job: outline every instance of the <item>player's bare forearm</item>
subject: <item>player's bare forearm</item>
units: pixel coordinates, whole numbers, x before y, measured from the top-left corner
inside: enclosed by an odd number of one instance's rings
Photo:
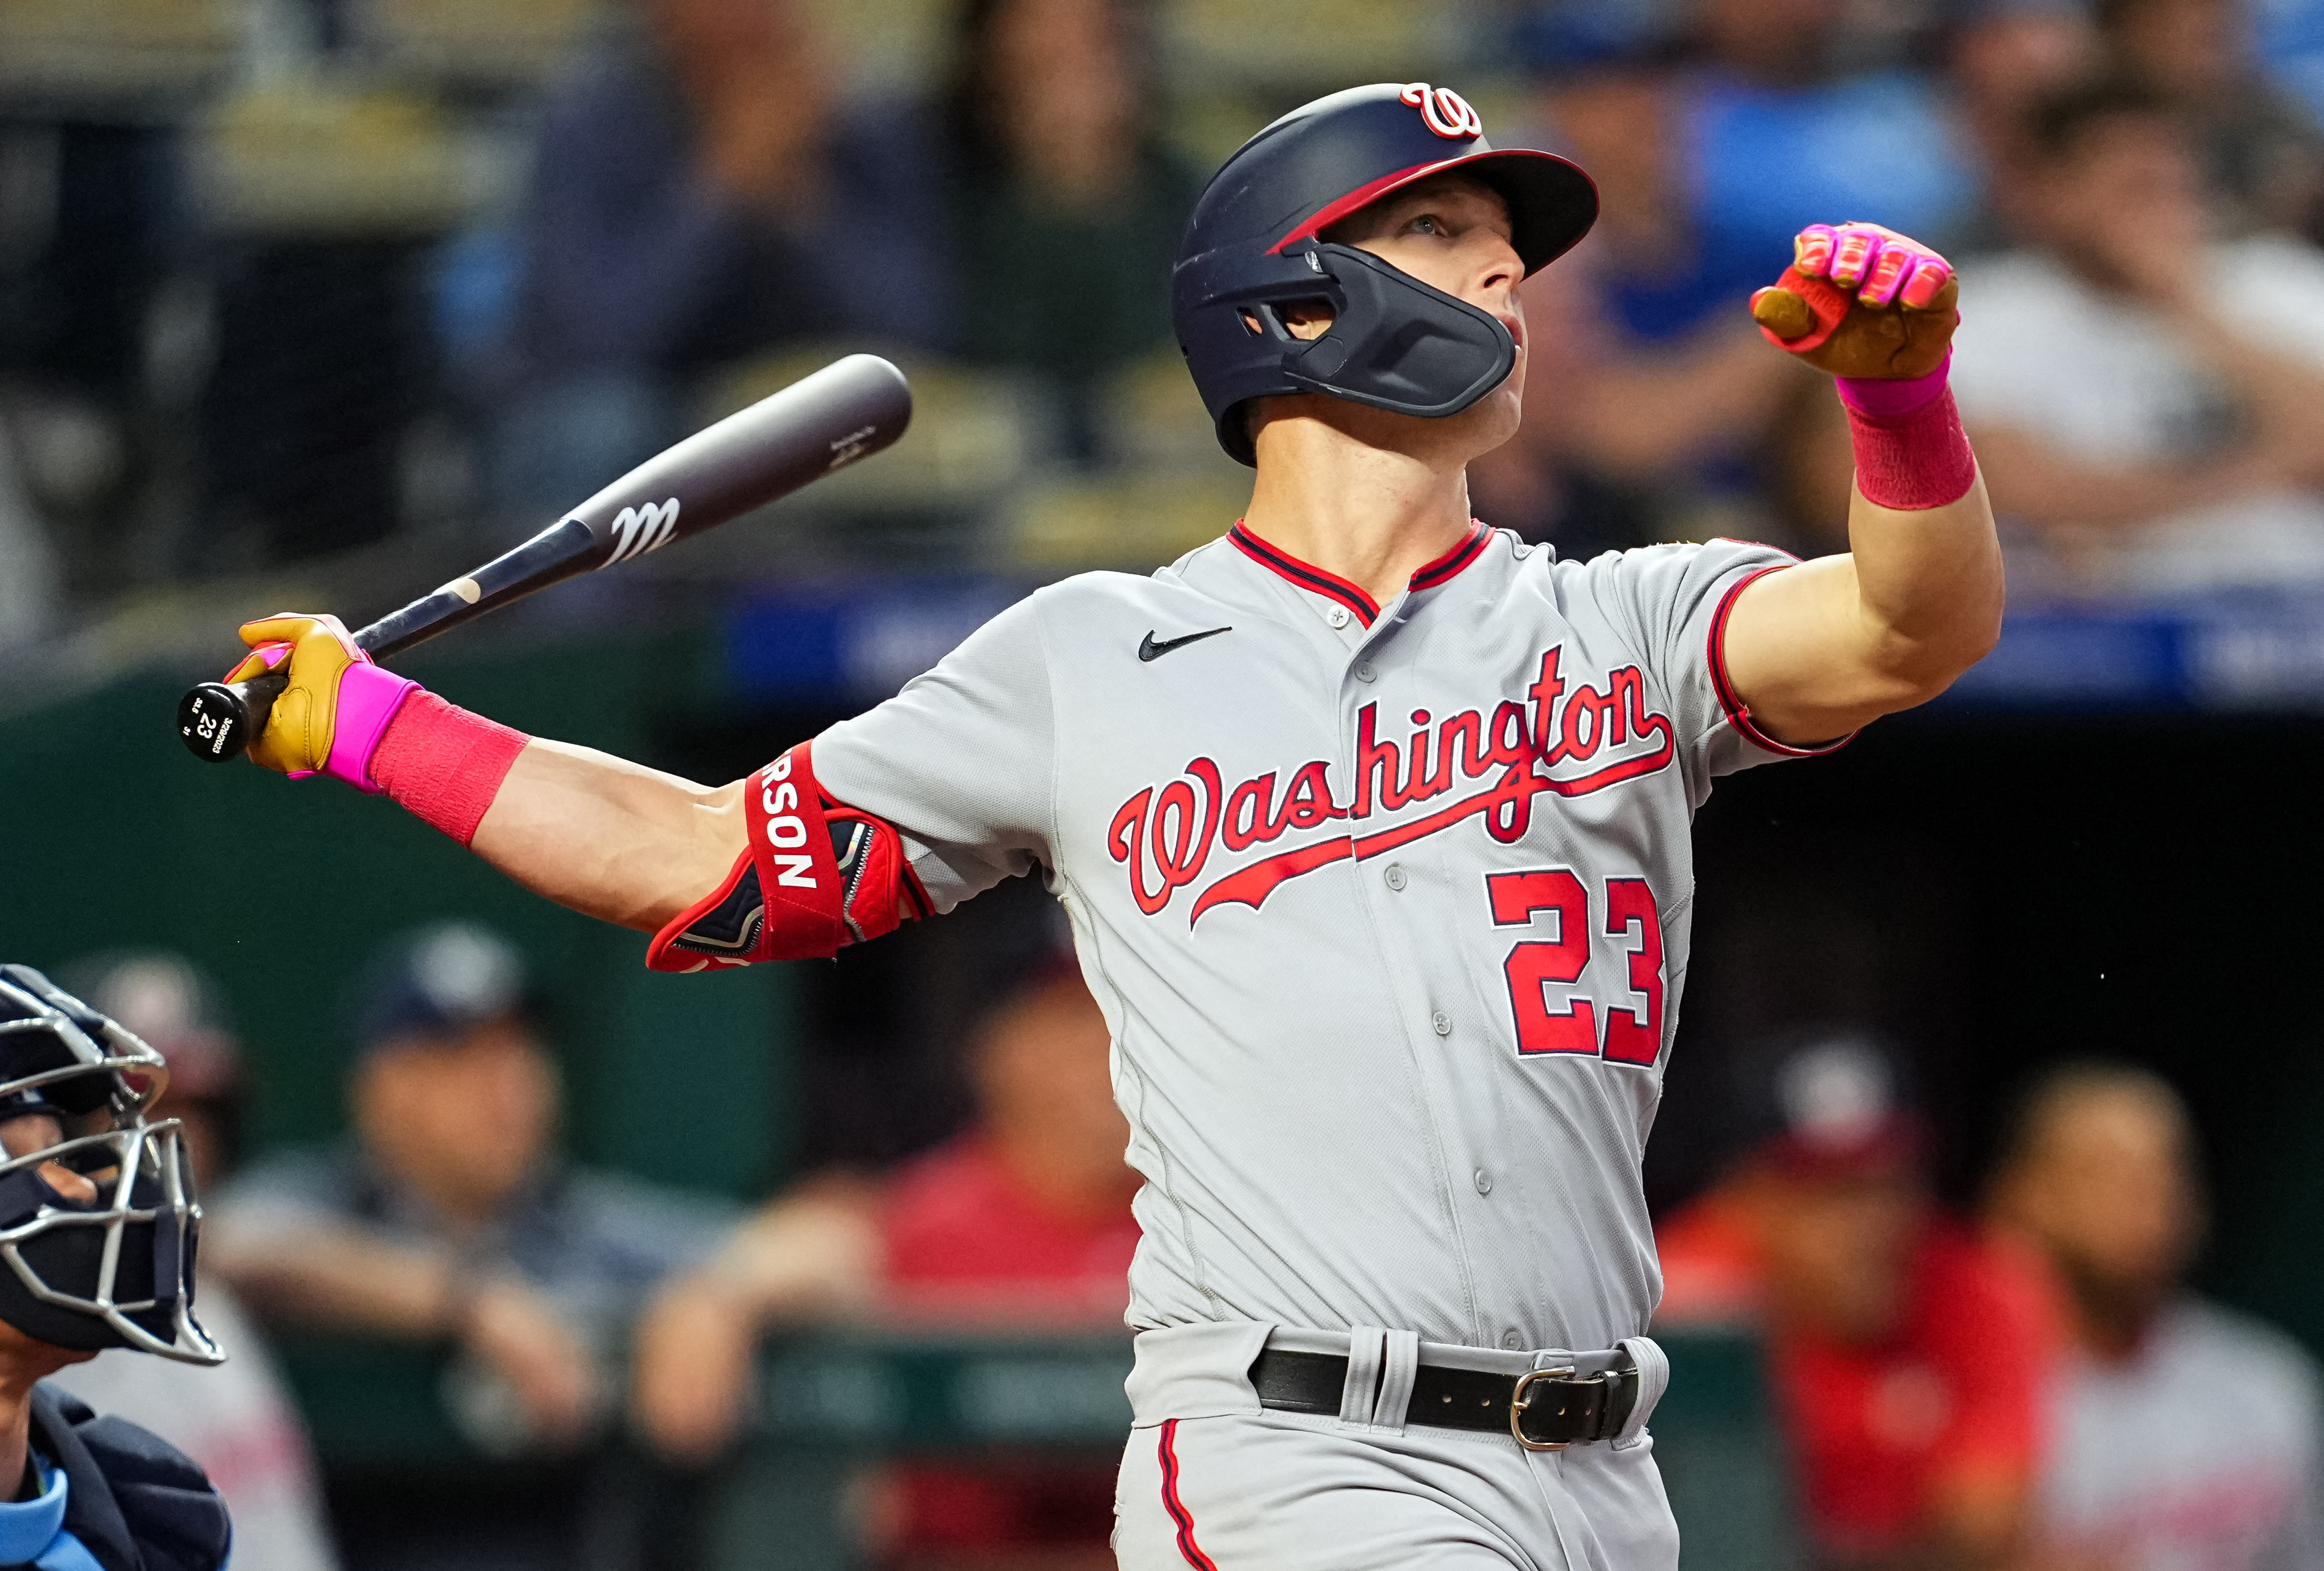
[[[1796,360],[1832,375],[1848,414],[1857,469],[1849,518],[1851,551],[1750,581],[1730,609],[1724,645],[1725,674],[1761,731],[1795,746],[1836,740],[1877,717],[1928,701],[1989,650],[1999,636],[2005,577],[1993,515],[1947,384],[1959,289],[1949,262],[1919,243],[1873,225],[1812,225],[1796,237],[1793,266],[1752,299],[1752,314],[1765,336]]]
[[[587,749],[536,740],[524,747],[476,829],[470,849],[524,887],[576,912],[640,931],[655,932],[722,881],[747,845],[738,784],[710,788]]]
[[[1766,575],[1746,588],[1730,613],[1725,645],[1728,676],[1761,729],[1780,740],[1801,745],[1836,739],[1883,715],[1928,702],[1988,651],[1997,639],[2004,600],[2003,565],[1993,517],[1981,480],[1956,502],[1914,511],[1880,507],[1856,492],[1849,510],[1851,551]]]

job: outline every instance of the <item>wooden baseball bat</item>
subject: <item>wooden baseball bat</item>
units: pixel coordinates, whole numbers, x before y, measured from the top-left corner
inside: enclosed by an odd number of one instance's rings
[[[383,661],[458,625],[572,576],[617,564],[724,523],[894,443],[909,423],[912,396],[904,375],[877,355],[849,355],[678,443],[616,480],[556,523],[508,552],[352,635],[357,646]],[[201,683],[183,695],[177,714],[181,740],[197,758],[216,762],[236,757],[263,730],[272,703],[287,684],[287,673],[277,669],[235,684]]]

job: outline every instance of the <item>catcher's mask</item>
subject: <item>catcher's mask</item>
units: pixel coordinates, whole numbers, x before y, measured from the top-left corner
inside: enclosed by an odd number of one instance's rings
[[[0,964],[0,1135],[8,1136],[0,1154],[0,1319],[42,1341],[78,1350],[124,1346],[198,1364],[218,1364],[224,1357],[192,1313],[195,1248],[199,1216],[175,1119],[150,1121],[145,1115],[168,1087],[163,1057],[116,1023],[64,992],[30,967]],[[50,1120],[58,1134],[32,1146],[23,1136],[29,1119]]]

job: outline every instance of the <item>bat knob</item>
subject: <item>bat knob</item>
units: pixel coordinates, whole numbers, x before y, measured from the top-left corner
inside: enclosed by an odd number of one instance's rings
[[[197,758],[213,762],[230,760],[244,752],[253,730],[251,707],[236,688],[219,682],[206,682],[190,688],[178,703],[177,721],[181,741]]]

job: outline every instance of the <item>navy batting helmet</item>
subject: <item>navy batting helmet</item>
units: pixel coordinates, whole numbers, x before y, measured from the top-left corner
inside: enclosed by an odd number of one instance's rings
[[[1599,211],[1595,186],[1579,168],[1545,152],[1491,149],[1476,112],[1454,91],[1417,83],[1360,87],[1312,102],[1260,131],[1227,161],[1199,198],[1173,271],[1173,315],[1178,340],[1226,452],[1249,465],[1256,457],[1240,405],[1256,397],[1317,391],[1398,413],[1439,418],[1460,413],[1502,382],[1515,364],[1515,342],[1494,316],[1418,280],[1369,253],[1319,238],[1323,230],[1392,191],[1452,170],[1483,180],[1508,202],[1514,245],[1528,275],[1570,249],[1590,229]],[[1321,298],[1337,313],[1329,332],[1309,343],[1296,338],[1282,323],[1278,308]]]

